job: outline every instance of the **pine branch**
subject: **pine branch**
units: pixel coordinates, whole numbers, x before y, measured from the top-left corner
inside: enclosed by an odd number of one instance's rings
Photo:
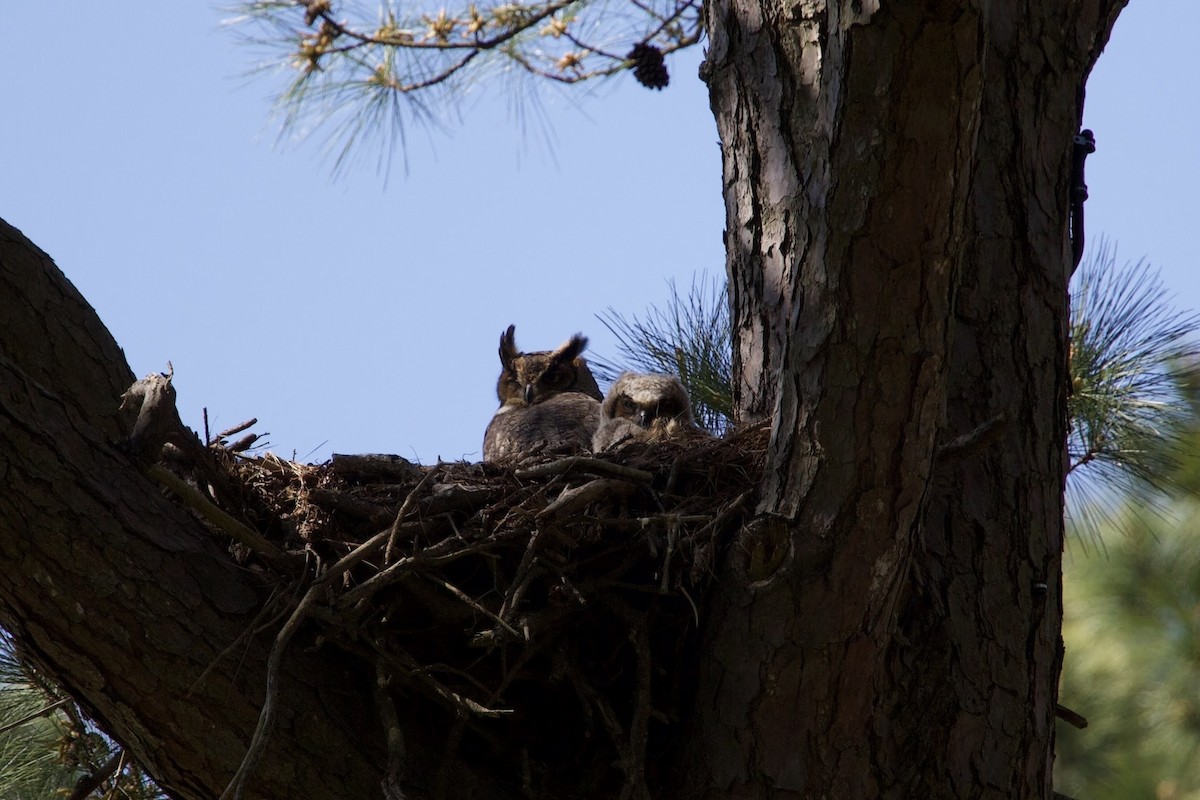
[[[439,122],[432,110],[456,109],[467,87],[497,65],[507,78],[519,73],[555,84],[574,84],[632,70],[640,82],[653,89],[666,86],[667,70],[661,58],[700,42],[703,33],[701,0],[632,0],[626,5],[596,4],[575,0],[506,3],[435,10],[410,9],[382,0],[375,21],[353,4],[323,0],[266,0],[237,5],[228,24],[235,25],[246,43],[271,54],[270,60],[253,71],[275,73],[281,66],[299,73],[281,93],[277,105],[282,114],[283,132],[306,134],[319,128],[329,131],[328,146],[336,154],[335,173],[344,167],[350,155],[364,139],[378,139],[382,166],[396,147],[404,148],[406,122]]]
[[[1173,488],[1171,477],[1177,469],[1180,444],[1194,420],[1194,409],[1184,399],[1182,388],[1195,378],[1200,349],[1196,341],[1200,315],[1176,311],[1159,276],[1143,261],[1116,267],[1115,249],[1102,240],[1078,269],[1072,294],[1070,357],[1071,393],[1068,400],[1069,423],[1068,447],[1071,497],[1073,514],[1079,504],[1090,514],[1103,513],[1105,504],[1092,485],[1118,497],[1170,492]]]
[[[733,420],[731,332],[725,285],[702,275],[694,279],[686,298],[681,295],[673,281],[669,282],[670,298],[664,308],[650,307],[643,318],[633,317],[627,318],[611,309],[597,317],[617,337],[620,362],[596,356],[589,362],[601,377],[611,381],[623,370],[674,374],[679,376],[690,396],[697,421],[713,433],[722,434]]]

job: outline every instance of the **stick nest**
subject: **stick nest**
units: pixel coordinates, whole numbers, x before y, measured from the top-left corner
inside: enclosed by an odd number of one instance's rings
[[[753,506],[768,436],[763,426],[736,431],[725,439],[698,437],[629,446],[613,454],[553,459],[536,457],[512,468],[459,462],[420,467],[395,456],[336,456],[326,465],[305,465],[269,456],[249,457],[219,440],[208,447],[219,477],[208,481],[211,499],[247,530],[234,535],[233,555],[276,588],[262,615],[290,618],[275,643],[281,650],[296,631],[302,640],[340,647],[373,671],[381,719],[389,741],[389,774],[398,784],[405,771],[403,738],[421,734],[394,712],[440,715],[445,724],[422,726],[440,731],[447,764],[465,764],[508,777],[530,797],[650,797],[670,779],[655,768],[677,742],[680,717],[690,705],[699,630],[714,572]],[[425,766],[419,779],[411,767],[404,779],[428,783],[433,796],[453,796],[454,775]]]

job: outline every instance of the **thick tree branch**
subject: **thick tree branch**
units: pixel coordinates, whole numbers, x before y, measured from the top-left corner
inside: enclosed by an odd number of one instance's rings
[[[238,568],[208,527],[172,500],[117,445],[131,429],[116,416],[122,384],[133,376],[102,324],[48,258],[11,227],[0,222],[0,281],[11,313],[0,315],[0,505],[0,622],[15,636],[23,653],[56,680],[178,799],[210,800],[219,794],[241,760],[258,717],[270,639],[248,636],[234,654],[224,652],[252,623],[267,589],[252,573]],[[270,746],[246,785],[255,796],[290,797],[303,785],[306,797],[376,797],[387,765],[386,737],[372,706],[374,671],[335,653],[295,647],[280,665],[280,694],[288,706],[279,714]],[[409,738],[409,750],[421,765],[413,779],[435,765],[422,734]]]

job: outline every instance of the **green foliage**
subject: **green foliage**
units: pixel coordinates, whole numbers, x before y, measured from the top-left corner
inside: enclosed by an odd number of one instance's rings
[[[1088,728],[1079,731],[1061,722],[1058,728],[1055,788],[1069,796],[1094,800],[1162,799],[1167,800],[1200,799],[1200,506],[1190,499],[1174,505],[1172,517],[1153,515],[1143,519],[1129,518],[1107,530],[1124,533],[1137,529],[1138,534],[1106,537],[1107,557],[1070,553],[1064,569],[1064,639],[1066,649],[1059,701],[1088,718]]]
[[[0,797],[4,800],[39,800],[55,796],[57,789],[72,786],[76,777],[74,771],[66,767],[59,756],[59,746],[64,734],[63,717],[57,710],[40,713],[56,702],[37,686],[30,674],[18,660],[7,635],[0,638]]]
[[[118,798],[125,800],[167,800],[139,766],[127,758],[117,745],[88,723],[71,700],[60,695],[53,685],[21,661],[11,638],[0,629],[0,800],[44,800],[55,797]]]
[[[1192,499],[1167,500],[1200,489],[1200,377],[1195,369],[1197,316],[1173,311],[1158,276],[1141,262],[1116,270],[1113,252],[1103,244],[1084,267],[1073,297],[1070,489],[1092,489],[1093,497],[1083,497],[1084,514],[1073,514],[1075,541],[1103,541],[1105,553],[1080,547],[1070,554],[1064,569],[1064,639],[1066,647],[1060,701],[1089,719],[1084,731],[1059,723],[1055,783],[1065,795],[1093,800],[1140,798],[1159,800],[1200,800],[1200,618],[1200,505]],[[1080,539],[1081,525],[1092,536]]]
[[[71,771],[64,768],[58,754],[58,744],[62,735],[52,721],[36,713],[46,706],[38,693],[4,685],[0,690],[0,728],[6,729],[0,735],[0,798],[7,800],[38,800],[54,796],[59,788],[70,786],[74,781]],[[30,717],[29,721],[22,724],[16,724]]]
[[[1192,418],[1192,408],[1182,399],[1181,386],[1193,372],[1198,349],[1194,337],[1200,322],[1198,315],[1174,310],[1159,276],[1144,262],[1115,267],[1115,251],[1103,242],[1079,268],[1072,297],[1071,360],[1072,391],[1068,403],[1071,428],[1068,443],[1071,472],[1085,469],[1096,479],[1114,490],[1133,490],[1139,482],[1160,491],[1170,488],[1164,481],[1175,470],[1178,445]]]
[[[651,306],[640,320],[637,316],[626,317],[610,308],[598,317],[617,339],[623,367],[600,356],[589,360],[602,380],[612,380],[623,370],[672,374],[679,376],[691,399],[697,422],[710,431],[719,435],[725,432],[733,419],[731,337],[729,309],[725,284],[702,275],[695,278],[686,297],[682,296],[672,281],[668,282],[670,297],[665,309]]]
[[[1102,528],[1123,525],[1124,518],[1117,513],[1124,498],[1137,497],[1151,512],[1178,488],[1182,464],[1197,462],[1186,456],[1185,445],[1194,430],[1195,402],[1188,402],[1189,386],[1196,382],[1197,338],[1200,316],[1175,310],[1157,272],[1141,261],[1116,267],[1115,249],[1102,241],[1084,260],[1072,284],[1070,364],[1072,386],[1068,400],[1069,430],[1068,440],[1069,470],[1067,507],[1083,542],[1100,541]]]

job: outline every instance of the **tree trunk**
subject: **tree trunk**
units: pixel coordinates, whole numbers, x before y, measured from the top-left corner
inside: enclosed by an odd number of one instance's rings
[[[1124,3],[1093,0],[1068,4],[803,2],[794,7],[730,0],[709,5],[707,78],[723,147],[737,404],[743,419],[770,417],[774,424],[758,524],[744,531],[707,625],[707,651],[681,781],[689,797],[1045,797],[1049,793],[1060,648],[1068,261],[1068,188],[1071,142],[1082,114],[1083,83]]]

